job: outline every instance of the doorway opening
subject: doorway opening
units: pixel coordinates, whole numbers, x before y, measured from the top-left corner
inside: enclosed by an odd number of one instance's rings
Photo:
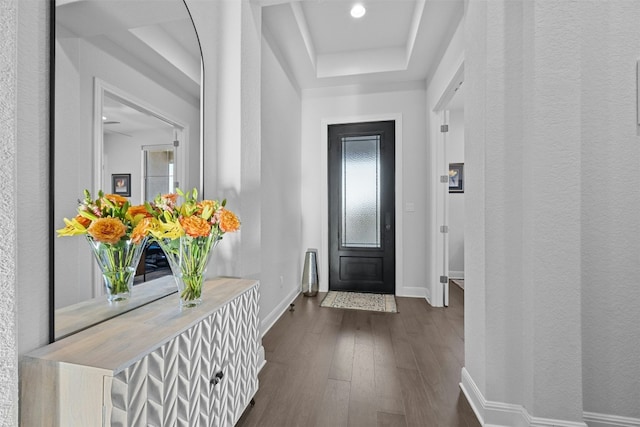
[[[436,251],[436,266],[439,279],[438,286],[433,294],[436,306],[449,306],[449,300],[450,282],[464,289],[464,177],[465,173],[464,154],[464,92],[463,88],[464,74],[464,64],[461,64],[434,110],[439,121],[439,135],[436,139],[436,172],[439,184],[436,193],[436,219],[439,229],[437,234]]]
[[[459,86],[452,99],[447,106],[448,116],[448,131],[446,147],[446,153],[449,170],[449,181],[447,218],[448,230],[448,274],[449,282],[464,289],[464,236],[465,202],[464,186],[465,182],[464,167],[464,146],[465,142],[464,125],[464,91],[463,86]]]

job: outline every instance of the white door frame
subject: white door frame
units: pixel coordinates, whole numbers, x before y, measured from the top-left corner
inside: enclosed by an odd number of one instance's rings
[[[457,69],[433,110],[432,121],[435,149],[432,148],[434,172],[433,179],[435,183],[434,211],[435,224],[433,250],[432,263],[434,267],[431,279],[431,304],[435,307],[449,306],[449,287],[448,280],[441,281],[441,278],[449,278],[449,258],[448,253],[449,237],[447,229],[449,225],[448,210],[449,199],[448,194],[448,181],[442,182],[440,177],[447,176],[449,172],[446,145],[447,133],[441,131],[441,125],[449,125],[449,115],[446,107],[453,97],[464,78],[464,59],[462,59]]]

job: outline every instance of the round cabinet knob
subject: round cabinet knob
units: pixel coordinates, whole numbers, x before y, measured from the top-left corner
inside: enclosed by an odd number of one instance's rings
[[[222,379],[224,376],[223,372],[222,371],[218,371],[210,381],[210,384],[214,386],[218,384]]]

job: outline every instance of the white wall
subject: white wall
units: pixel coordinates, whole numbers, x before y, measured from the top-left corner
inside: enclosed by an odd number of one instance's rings
[[[299,292],[301,272],[300,177],[300,97],[263,39],[261,33],[261,10],[248,2],[218,2],[188,1],[202,42],[205,71],[205,194],[211,198],[228,198],[228,207],[238,213],[242,224],[240,232],[225,236],[213,257],[210,275],[223,274],[260,279],[260,317],[262,334],[266,331]]]
[[[582,382],[580,300],[580,135],[579,86],[580,69],[578,40],[582,24],[568,2],[473,1],[468,4],[466,20],[465,85],[467,100],[465,110],[466,136],[465,155],[467,179],[465,280],[468,284],[465,318],[466,336],[477,334],[472,340],[464,340],[467,370],[486,400],[523,408],[531,415],[563,424],[582,421]],[[489,424],[495,414],[488,410]]]
[[[640,222],[637,214],[640,209],[640,131],[636,118],[636,61],[640,59],[640,8],[637,3],[618,1],[590,2],[583,6],[581,41],[580,129],[581,145],[579,156],[581,160],[581,242],[582,270],[581,275],[582,305],[583,393],[585,411],[634,417],[640,425],[640,353],[637,345],[640,341],[640,287],[637,282],[640,271]]]
[[[464,204],[465,193],[449,193],[448,219],[449,231],[449,278],[464,278]],[[464,109],[449,110],[449,130],[446,141],[447,159],[449,163],[464,163]]]
[[[17,253],[18,221],[17,215],[18,197],[16,193],[16,164],[18,146],[17,83],[18,6],[17,1],[5,1],[0,4],[3,12],[0,18],[0,62],[4,71],[0,76],[0,143],[3,148],[0,154],[0,180],[5,184],[0,187],[0,196],[3,204],[10,209],[3,209],[0,215],[0,232],[3,237],[0,253],[0,288],[4,290],[0,294],[0,322],[3,326],[0,330],[0,365],[2,369],[0,376],[0,425],[16,425],[18,418],[18,381],[17,368],[18,364],[17,303]],[[42,220],[46,221],[44,214]]]
[[[217,22],[217,43],[204,39],[208,56],[213,48],[218,62],[213,78],[204,83],[216,85],[216,113],[215,158],[207,157],[207,171],[215,174],[216,186],[212,193],[217,197],[227,199],[229,208],[237,212],[242,223],[241,231],[225,238],[214,256],[215,267],[213,274],[239,275],[248,278],[259,278],[261,265],[261,235],[260,162],[261,154],[260,119],[260,105],[261,9],[248,1],[222,2],[215,7],[201,2],[194,3],[201,11],[216,12],[213,22]],[[212,115],[205,109],[205,120]],[[211,144],[207,142],[206,150]]]
[[[466,16],[465,113],[467,192],[466,264],[465,347],[466,365],[462,380],[488,425],[584,425],[639,425],[640,417],[639,353],[634,349],[640,338],[640,294],[637,283],[640,236],[635,213],[640,207],[640,192],[635,185],[622,186],[611,174],[622,166],[640,160],[636,97],[636,63],[640,49],[639,8],[630,2],[469,1]],[[632,168],[624,173],[631,183],[640,182],[639,168]]]
[[[395,91],[357,94],[348,93],[341,95],[333,91],[304,91],[302,102],[302,223],[302,238],[303,248],[318,248],[320,290],[327,290],[328,269],[327,202],[327,152],[326,129],[328,124],[396,119],[396,278],[396,294],[402,296],[415,296],[428,297],[427,278],[429,273],[426,262],[429,258],[426,233],[429,216],[429,209],[426,202],[428,197],[429,165],[427,161],[427,151],[425,117],[425,92],[420,82]],[[407,203],[413,203],[415,211],[407,212],[403,209]]]
[[[301,247],[302,224],[301,219],[301,97],[287,76],[264,38],[262,44],[262,83],[261,115],[262,133],[261,185],[262,221],[261,229],[262,237],[261,297],[260,313],[263,333],[271,325],[288,305],[293,296],[297,295],[300,290],[302,262],[305,248]]]
[[[46,53],[48,44],[48,1],[1,1],[0,28],[0,62],[4,71],[0,74],[0,144],[0,173],[1,177],[0,194],[4,208],[0,217],[2,236],[0,255],[0,307],[0,385],[0,425],[13,426],[18,424],[18,355],[44,344],[48,341],[48,243],[51,238],[48,227],[48,77],[48,58]]]

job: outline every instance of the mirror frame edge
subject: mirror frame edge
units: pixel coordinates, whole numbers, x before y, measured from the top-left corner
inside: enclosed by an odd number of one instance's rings
[[[48,176],[49,180],[48,186],[49,194],[49,280],[49,342],[53,343],[55,340],[55,253],[54,235],[55,225],[55,211],[54,207],[55,199],[55,113],[55,21],[56,17],[55,0],[49,0],[49,90],[49,172]]]
[[[204,177],[205,166],[204,161],[204,145],[205,125],[204,121],[205,115],[205,74],[204,55],[199,33],[196,27],[196,24],[191,11],[187,3],[187,0],[182,0],[194,28],[200,54],[201,65],[200,70],[200,116],[199,120],[200,126],[198,130],[200,134],[199,140],[200,148],[199,146],[200,164],[199,191],[201,195],[204,195],[205,180]]]

